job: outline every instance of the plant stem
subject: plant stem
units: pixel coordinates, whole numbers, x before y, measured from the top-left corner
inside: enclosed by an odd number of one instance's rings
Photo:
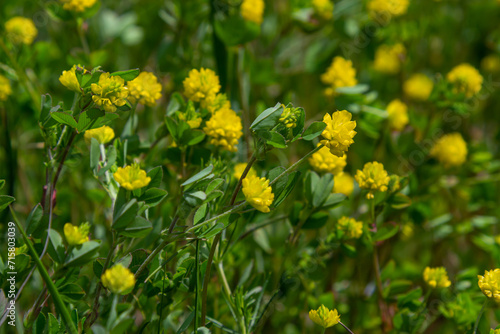
[[[195,298],[194,319],[194,333],[198,332],[197,331],[198,325],[198,318],[199,296],[199,284],[200,284],[199,280],[200,276],[199,257],[199,239],[196,240],[195,257],[195,273],[196,277],[195,290]]]
[[[321,149],[325,145],[320,145],[308,153],[284,171],[279,175],[272,181],[270,182],[270,186],[277,182],[280,178],[294,170],[297,167],[306,159],[313,154]]]
[[[345,328],[350,334],[354,334],[347,326],[340,321],[339,320],[339,324]]]
[[[475,322],[474,328],[473,330],[473,334],[476,334],[479,326],[480,320],[482,316],[489,301],[490,300],[486,299],[482,306],[482,307],[479,313]]]

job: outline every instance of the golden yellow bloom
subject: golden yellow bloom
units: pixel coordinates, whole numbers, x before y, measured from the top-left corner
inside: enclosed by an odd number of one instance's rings
[[[279,122],[283,123],[287,128],[292,128],[292,129],[296,127],[297,123],[296,123],[299,116],[298,108],[288,108],[283,105],[284,110],[281,115],[279,119]]]
[[[137,102],[149,106],[154,106],[157,100],[161,98],[162,85],[158,81],[156,76],[152,73],[148,72],[141,72],[138,77],[128,82],[127,85],[129,92],[129,100],[133,103]]]
[[[76,75],[76,71],[77,67],[81,67],[81,65],[73,65],[71,69],[67,71],[63,71],[61,76],[59,77],[59,81],[68,89],[75,92],[81,93],[81,89]]]
[[[202,118],[197,115],[196,113],[187,115],[186,113],[179,113],[178,116],[179,119],[186,122],[190,127],[191,129],[195,129],[199,127],[200,126],[202,122]]]
[[[454,91],[457,93],[464,93],[466,97],[471,97],[478,93],[481,89],[483,81],[483,78],[477,70],[471,65],[466,63],[462,63],[451,70],[447,75],[447,80],[454,85]]]
[[[100,75],[99,80],[97,84],[94,83],[91,85],[91,89],[94,95],[92,97],[93,100],[97,105],[102,107],[105,111],[110,112],[115,112],[117,108],[126,104],[126,99],[129,94],[128,88],[124,86],[124,79],[118,76],[110,76],[110,73],[104,73]]]
[[[396,99],[391,101],[387,107],[388,117],[390,128],[397,131],[401,131],[405,128],[409,121],[408,113],[408,109],[407,105],[400,100]]]
[[[423,274],[424,281],[432,288],[444,288],[448,287],[452,284],[451,283],[449,279],[445,268],[444,267],[440,267],[434,268],[426,267]]]
[[[336,309],[330,310],[322,304],[317,310],[309,310],[309,316],[311,320],[320,326],[324,328],[328,328],[334,326],[340,322],[340,316]]]
[[[24,44],[29,45],[33,42],[36,37],[38,32],[32,20],[21,16],[17,16],[10,19],[5,23],[5,27],[7,35],[7,38],[16,44]]]
[[[500,301],[500,269],[496,269],[485,272],[484,276],[478,275],[478,286],[487,297],[494,299],[498,304]]]
[[[227,98],[226,94],[223,94],[219,93],[217,94],[208,96],[207,98],[201,101],[201,106],[207,109],[212,114],[221,109],[225,108],[230,109],[231,107],[230,103]]]
[[[246,169],[247,163],[239,163],[235,165],[234,170],[233,176],[238,180],[240,179],[245,169]],[[252,168],[251,167],[247,174],[247,177],[252,176],[257,176],[256,171]]]
[[[317,15],[326,20],[330,20],[333,16],[334,4],[330,1],[332,0],[313,0],[312,3],[314,10],[315,11]]]
[[[236,152],[238,140],[242,135],[242,123],[240,117],[232,109],[224,108],[212,114],[214,115],[206,122],[206,125],[203,129],[207,136],[211,137],[209,142],[214,145],[220,146],[225,149],[232,152]]]
[[[400,43],[391,46],[389,45],[382,45],[376,50],[374,64],[374,69],[379,72],[389,74],[396,74],[400,72],[402,62],[403,62],[406,55],[406,50],[404,46]]]
[[[312,168],[316,171],[320,173],[331,173],[335,175],[341,173],[346,165],[346,155],[339,157],[331,153],[329,149],[325,146],[315,153],[309,158],[309,162]]]
[[[95,4],[97,0],[60,0],[63,4],[63,8],[66,10],[77,12],[82,12],[91,7]]]
[[[119,166],[117,170],[113,175],[116,181],[123,187],[128,190],[132,191],[147,186],[152,179],[146,175],[148,174],[143,170],[142,170],[138,164],[133,164],[123,168]]]
[[[12,89],[10,83],[10,81],[5,76],[1,75],[0,76],[0,101],[6,101],[8,97],[12,94]]]
[[[409,0],[371,0],[368,4],[368,8],[369,12],[373,15],[379,15],[383,14],[385,15],[389,14],[393,16],[399,16],[405,14],[409,5]]]
[[[114,130],[111,127],[107,126],[103,126],[98,128],[92,129],[85,131],[84,136],[84,138],[87,144],[91,144],[91,138],[95,138],[99,143],[100,144],[105,144],[111,141],[115,136]]]
[[[500,334],[500,329],[490,329],[490,333],[488,334]]]
[[[438,140],[430,151],[430,155],[438,160],[442,164],[447,168],[454,166],[458,166],[462,164],[466,161],[468,151],[467,150],[467,145],[460,133],[452,133],[443,136]]]
[[[243,187],[242,190],[247,202],[251,205],[256,209],[264,213],[270,212],[269,206],[273,203],[274,197],[271,186],[269,186],[269,180],[265,178],[260,178],[257,176],[251,175],[253,176],[247,175],[242,182]]]
[[[384,192],[387,191],[390,178],[387,172],[384,168],[383,164],[376,162],[370,162],[365,164],[362,170],[357,170],[355,178],[359,185],[361,189],[368,190],[367,198],[371,199],[375,196],[372,194],[376,191]]]
[[[68,244],[71,246],[80,245],[90,240],[88,236],[90,228],[89,223],[84,223],[79,226],[75,226],[70,223],[66,223],[64,226],[64,234]]]
[[[219,82],[219,78],[213,70],[209,69],[201,68],[200,70],[194,69],[190,71],[188,76],[183,82],[186,97],[191,100],[195,102],[202,102],[207,99],[213,99],[219,91],[221,87]]]
[[[433,89],[433,81],[424,74],[413,74],[410,78],[405,81],[403,85],[403,89],[406,95],[410,98],[414,100],[426,101],[429,97]]]
[[[354,178],[349,174],[345,172],[339,174],[334,176],[334,186],[332,192],[335,193],[340,193],[349,196],[351,195],[354,189]]]
[[[323,140],[319,142],[329,148],[331,153],[336,156],[341,157],[347,152],[350,145],[354,142],[353,137],[358,133],[354,130],[356,126],[356,121],[351,121],[352,114],[346,110],[336,111],[331,115],[326,113],[322,121],[328,125],[322,133]]]
[[[357,85],[356,71],[352,65],[352,61],[343,58],[338,56],[333,59],[331,64],[325,73],[321,75],[321,81],[325,84],[331,86],[324,91],[327,96],[336,96],[336,88],[345,87],[349,87]]]
[[[500,56],[499,56],[495,54],[491,54],[482,59],[481,64],[481,68],[486,72],[491,73],[495,73],[500,72]]]
[[[357,239],[362,235],[363,231],[363,226],[362,222],[357,221],[353,218],[345,217],[345,216],[341,218],[340,218],[337,225],[337,229],[343,232],[346,238],[353,239]]]
[[[243,0],[240,9],[240,13],[244,20],[248,21],[253,22],[260,25],[263,20],[263,16],[265,5],[264,0]]]
[[[127,268],[123,267],[122,264],[118,263],[111,268],[106,270],[102,275],[101,279],[103,286],[107,288],[112,292],[118,294],[122,294],[132,289],[135,285],[136,281],[133,273]]]

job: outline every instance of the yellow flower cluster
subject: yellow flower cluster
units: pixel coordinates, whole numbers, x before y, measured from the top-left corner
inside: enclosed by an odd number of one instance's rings
[[[5,76],[1,75],[0,76],[0,101],[6,101],[8,97],[12,94],[12,89],[9,80]]]
[[[357,85],[356,72],[353,66],[351,61],[338,56],[333,59],[331,64],[325,73],[321,75],[321,81],[325,84],[331,86],[324,91],[327,96],[336,96],[336,89],[342,87],[349,87]]]
[[[24,17],[17,16],[10,19],[5,23],[5,27],[8,39],[17,44],[24,44],[28,45],[32,44],[38,33],[38,31],[35,26],[32,20]]]
[[[263,16],[265,5],[264,0],[243,0],[240,9],[240,13],[244,20],[248,21],[253,22],[260,25],[263,20]]]
[[[387,107],[388,117],[390,128],[397,131],[402,131],[406,126],[409,122],[408,109],[407,105],[400,100],[396,99],[391,101]]]
[[[63,4],[63,8],[66,10],[77,12],[82,12],[91,7],[95,4],[97,0],[60,0]]]
[[[326,113],[322,121],[328,125],[322,133],[323,140],[319,142],[329,148],[331,153],[339,157],[342,157],[349,147],[354,142],[353,137],[357,134],[354,130],[356,126],[356,122],[351,120],[352,114],[346,110],[336,111],[331,115]]]
[[[242,182],[243,187],[242,190],[245,197],[248,203],[258,210],[264,213],[270,212],[269,206],[272,205],[274,199],[274,195],[272,192],[272,188],[269,184],[269,180],[265,178],[260,178],[257,176],[251,175],[247,175]]]
[[[362,222],[357,221],[353,218],[345,217],[345,216],[341,218],[340,218],[337,225],[337,229],[343,232],[345,237],[351,239],[357,239],[362,235],[363,231],[363,226]]]
[[[84,138],[87,144],[91,144],[91,139],[94,138],[100,143],[98,144],[105,144],[111,141],[115,136],[114,130],[111,127],[107,126],[103,126],[98,128],[92,129],[85,131],[84,136]]]
[[[385,15],[400,16],[406,13],[409,5],[409,0],[371,0],[368,4],[368,8],[369,12],[373,15]]]
[[[333,16],[334,5],[331,0],[313,0],[312,3],[314,10],[317,15],[325,20],[330,20]]]
[[[434,86],[433,81],[424,74],[413,74],[410,78],[405,81],[403,85],[403,88],[405,95],[414,100],[425,101],[429,98]]]
[[[374,198],[373,192],[378,191],[383,192],[387,191],[390,178],[387,172],[384,168],[383,164],[376,162],[370,162],[365,164],[362,170],[357,170],[355,178],[359,185],[361,189],[368,190],[367,198],[370,199]]]
[[[205,99],[201,101],[201,106],[207,109],[212,114],[221,109],[226,108],[230,109],[231,107],[226,95],[225,94],[217,93],[217,94],[209,96]]]
[[[239,163],[235,165],[234,170],[233,176],[238,180],[240,179],[243,173],[247,166],[247,163]],[[255,170],[252,168],[251,167],[247,174],[247,177],[251,176],[255,176],[257,175]]]
[[[426,267],[423,273],[423,277],[426,284],[432,288],[445,288],[450,287],[451,283],[448,277],[446,269],[444,267],[440,267],[434,268]]]
[[[446,168],[462,165],[466,160],[468,151],[467,150],[467,145],[460,133],[452,133],[443,136],[438,140],[430,151],[430,155],[438,160]]]
[[[481,290],[487,297],[495,300],[495,302],[500,303],[500,269],[496,269],[485,272],[484,276],[478,275],[478,285]]]
[[[79,226],[75,226],[70,223],[66,223],[64,226],[64,234],[67,241],[70,246],[80,245],[90,240],[88,236],[90,228],[89,223],[84,223]]]
[[[73,65],[71,69],[67,71],[63,71],[60,77],[59,76],[59,81],[68,89],[75,92],[80,93],[81,93],[81,89],[76,75],[76,71],[77,67],[81,67],[81,65]]]
[[[113,175],[115,179],[120,185],[122,187],[128,190],[132,191],[146,186],[150,183],[151,179],[144,170],[142,170],[138,164],[133,164],[123,168],[119,166],[117,170]]]
[[[207,136],[211,137],[209,141],[210,143],[232,152],[237,152],[237,144],[239,139],[242,135],[242,123],[240,118],[233,109],[223,108],[214,113],[212,117],[206,122],[206,125],[203,129]]]
[[[110,112],[115,112],[117,108],[126,104],[126,99],[129,94],[128,88],[124,86],[124,79],[118,76],[110,76],[110,73],[104,73],[100,75],[98,83],[94,83],[91,85],[91,89],[94,95],[92,96],[93,102],[102,107],[105,111]]]
[[[221,88],[218,77],[214,71],[210,69],[201,68],[200,70],[192,69],[189,73],[188,77],[183,81],[184,91],[187,98],[195,102],[199,102],[203,103],[205,100],[209,100],[214,99]]]
[[[401,65],[406,55],[406,50],[404,46],[400,43],[393,45],[382,45],[376,50],[374,64],[374,69],[379,72],[387,74],[395,74],[399,73],[401,69]]]
[[[161,98],[162,87],[157,78],[153,73],[147,72],[141,72],[136,78],[126,83],[129,91],[129,100],[133,103],[137,102],[149,106],[154,106],[157,100]]]
[[[120,264],[115,264],[112,268],[108,269],[102,274],[101,279],[103,286],[107,288],[112,292],[118,294],[122,294],[131,290],[135,285],[136,281],[134,276],[129,269],[124,267]]]
[[[483,78],[478,71],[474,67],[467,63],[463,63],[453,68],[447,75],[447,80],[454,85],[454,91],[457,93],[463,93],[467,97],[471,97],[478,93],[481,89],[483,81]]]
[[[309,163],[314,170],[320,173],[331,173],[335,175],[341,173],[346,165],[346,154],[340,157],[333,155],[327,147],[322,147],[319,151],[315,152],[309,159]]]
[[[351,195],[354,189],[354,178],[349,174],[345,172],[339,174],[334,176],[334,186],[332,192],[335,193],[340,193],[349,196]]]
[[[202,122],[202,118],[200,117],[194,112],[195,113],[179,113],[178,116],[179,119],[186,122],[192,130],[193,129],[199,128]]]
[[[340,316],[336,309],[330,310],[322,304],[317,310],[310,310],[309,314],[309,318],[315,323],[324,328],[328,328],[334,326],[340,322]]]
[[[279,122],[283,123],[287,128],[295,128],[297,124],[298,112],[296,108],[288,108],[283,106],[284,110],[281,115],[279,119]]]

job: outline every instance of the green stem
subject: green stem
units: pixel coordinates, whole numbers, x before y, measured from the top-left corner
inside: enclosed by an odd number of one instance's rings
[[[350,334],[354,334],[347,326],[340,321],[339,320],[339,324],[345,328],[343,329],[346,329]]]
[[[306,159],[313,154],[320,150],[325,145],[319,145],[314,149],[304,156],[299,160],[284,171],[279,175],[272,181],[270,182],[270,186],[277,182],[280,178],[294,170],[297,167]]]
[[[199,240],[196,240],[195,269],[196,280],[195,293],[195,306],[194,311],[195,309],[194,322],[194,333],[198,332],[197,331],[198,325],[198,314],[199,300],[199,296],[200,288],[199,290],[200,278],[199,280],[200,276],[199,255]]]
[[[489,301],[490,300],[486,299],[482,306],[482,307],[479,313],[475,322],[474,328],[473,330],[473,334],[476,334],[479,326],[480,320],[482,316]]]

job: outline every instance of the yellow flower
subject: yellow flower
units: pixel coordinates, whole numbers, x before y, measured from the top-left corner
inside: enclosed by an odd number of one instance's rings
[[[379,72],[389,74],[396,74],[400,72],[402,62],[403,62],[406,54],[406,50],[404,46],[400,43],[391,46],[389,45],[382,45],[376,50],[374,64],[374,69]]]
[[[253,22],[259,25],[263,22],[263,16],[265,5],[264,0],[243,0],[240,9],[240,13],[244,20],[248,21]]]
[[[392,16],[399,16],[405,14],[409,5],[409,0],[371,0],[368,4],[368,10],[372,15],[389,14]]]
[[[239,163],[235,165],[234,170],[233,176],[238,180],[240,179],[245,169],[246,169],[247,163]],[[252,168],[251,167],[247,174],[247,177],[252,176],[257,176],[256,171]]]
[[[67,241],[70,246],[80,245],[90,240],[88,236],[90,228],[89,223],[84,223],[79,226],[75,226],[70,223],[66,223],[64,226],[64,234]]]
[[[490,329],[490,333],[488,334],[500,334],[500,329]]]
[[[430,151],[430,155],[438,160],[442,164],[447,168],[454,166],[458,166],[462,164],[466,161],[467,153],[467,145],[460,133],[452,133],[443,136],[438,140]]]
[[[410,98],[414,100],[426,101],[429,97],[433,89],[433,81],[424,74],[413,74],[410,78],[405,81],[403,85],[403,89],[406,95]]]
[[[363,231],[363,226],[362,222],[357,221],[353,218],[345,217],[345,216],[341,218],[340,218],[337,225],[337,229],[343,232],[346,238],[353,239],[357,239],[362,235]]]
[[[336,309],[330,310],[323,305],[316,310],[309,310],[309,316],[311,320],[320,326],[324,328],[328,328],[334,326],[340,322],[340,316]]]
[[[493,269],[495,270],[485,271],[484,276],[478,275],[478,285],[484,294],[489,298],[493,298],[497,303],[500,302],[500,269]]]
[[[230,109],[231,107],[230,103],[228,100],[226,95],[221,93],[216,94],[208,96],[207,98],[201,101],[201,106],[207,109],[212,114],[221,109],[225,108]]]
[[[444,267],[440,267],[434,268],[426,267],[423,274],[424,281],[432,288],[444,288],[448,287],[452,284],[451,283],[449,279],[445,268]]]
[[[387,107],[388,117],[390,128],[397,131],[402,131],[408,123],[409,121],[408,113],[408,109],[407,105],[400,100],[396,99],[391,101]]]
[[[63,8],[66,10],[77,12],[82,12],[91,7],[95,4],[97,0],[60,0],[63,4]]]
[[[346,154],[340,157],[333,155],[327,147],[322,147],[319,151],[315,152],[309,159],[309,163],[314,170],[320,173],[331,173],[335,175],[341,173],[346,165]]]
[[[77,67],[81,68],[81,65],[73,65],[71,69],[67,71],[63,71],[61,76],[59,77],[59,81],[68,89],[75,92],[81,93],[80,85],[77,78],[76,73],[76,71]]]
[[[295,128],[297,124],[297,118],[299,117],[299,113],[298,108],[288,108],[283,105],[284,110],[281,115],[279,119],[279,122],[283,123],[287,128]]]
[[[212,114],[214,115],[206,122],[206,125],[203,129],[207,136],[211,137],[209,143],[215,145],[220,146],[225,149],[232,152],[236,152],[238,140],[242,135],[242,125],[240,117],[232,109],[224,108]]]
[[[123,267],[123,264],[118,263],[111,268],[106,270],[102,275],[101,279],[103,286],[107,288],[112,292],[118,294],[122,294],[131,290],[135,285],[136,281],[133,273],[127,268]]]
[[[111,127],[107,126],[103,126],[98,128],[92,129],[85,131],[84,136],[84,138],[87,144],[91,144],[91,138],[95,138],[99,143],[100,144],[105,144],[111,141],[115,136],[114,130]]]
[[[329,148],[331,153],[336,156],[341,157],[347,152],[350,145],[354,142],[353,137],[358,133],[354,130],[356,126],[356,121],[351,121],[352,114],[345,110],[337,111],[331,115],[327,113],[324,115],[323,122],[327,124],[326,128],[322,133],[323,140],[319,142]]]
[[[242,190],[245,197],[248,203],[252,205],[256,209],[264,213],[270,212],[269,206],[273,203],[274,197],[271,186],[269,186],[269,180],[265,178],[260,178],[255,175],[248,175],[242,182],[243,187]]]
[[[387,191],[390,178],[387,172],[384,168],[383,164],[376,162],[369,162],[364,165],[363,170],[357,170],[355,178],[359,185],[361,189],[368,190],[367,198],[370,199],[374,198],[373,192],[378,191],[383,192]]]
[[[334,176],[334,186],[332,192],[335,193],[340,193],[349,196],[351,195],[354,189],[354,178],[349,174],[345,172],[339,174]]]
[[[481,67],[485,72],[494,73],[500,72],[500,56],[499,56],[495,54],[491,54],[482,59],[481,63]]]
[[[337,95],[336,88],[345,87],[349,87],[357,85],[356,72],[352,65],[352,61],[343,58],[338,56],[333,59],[333,60],[330,66],[325,73],[321,75],[321,81],[325,84],[331,86],[324,91],[327,96],[333,96]]]
[[[334,4],[329,0],[313,0],[312,3],[314,10],[318,15],[319,16],[324,19],[327,20],[331,19],[333,16]]]
[[[17,16],[10,19],[5,23],[5,27],[8,39],[10,39],[13,43],[18,44],[24,44],[29,45],[33,42],[36,37],[38,32],[32,20],[24,17]]]
[[[201,68],[200,70],[194,69],[190,71],[188,76],[183,82],[186,97],[191,100],[195,102],[202,102],[207,99],[213,99],[220,89],[221,88],[218,77],[213,70],[209,69]]]
[[[124,79],[118,76],[110,76],[110,73],[104,73],[100,75],[99,80],[97,84],[93,83],[91,86],[91,89],[94,95],[92,97],[93,100],[97,105],[102,107],[105,111],[110,112],[115,112],[117,108],[126,104],[126,99],[129,94],[128,88],[124,86]]]
[[[195,129],[199,127],[200,126],[202,122],[202,118],[197,115],[196,113],[190,114],[183,113],[179,113],[178,116],[179,119],[186,122],[190,127],[191,129]]]
[[[469,64],[465,63],[462,63],[451,70],[447,75],[447,80],[454,85],[454,93],[464,93],[466,97],[471,97],[478,93],[481,89],[483,81],[483,78],[475,68]]]
[[[133,103],[137,102],[149,106],[154,106],[157,100],[161,98],[161,94],[162,86],[158,81],[156,76],[152,73],[148,72],[141,72],[138,77],[128,82],[127,85],[130,94],[128,99]]]
[[[152,179],[146,175],[148,174],[143,170],[142,170],[138,164],[133,164],[123,168],[119,166],[117,170],[113,175],[116,181],[123,187],[128,190],[132,191],[147,186]]]
[[[5,76],[1,75],[0,76],[0,101],[6,101],[9,95],[10,96],[12,93],[12,91],[11,86],[9,80]]]

